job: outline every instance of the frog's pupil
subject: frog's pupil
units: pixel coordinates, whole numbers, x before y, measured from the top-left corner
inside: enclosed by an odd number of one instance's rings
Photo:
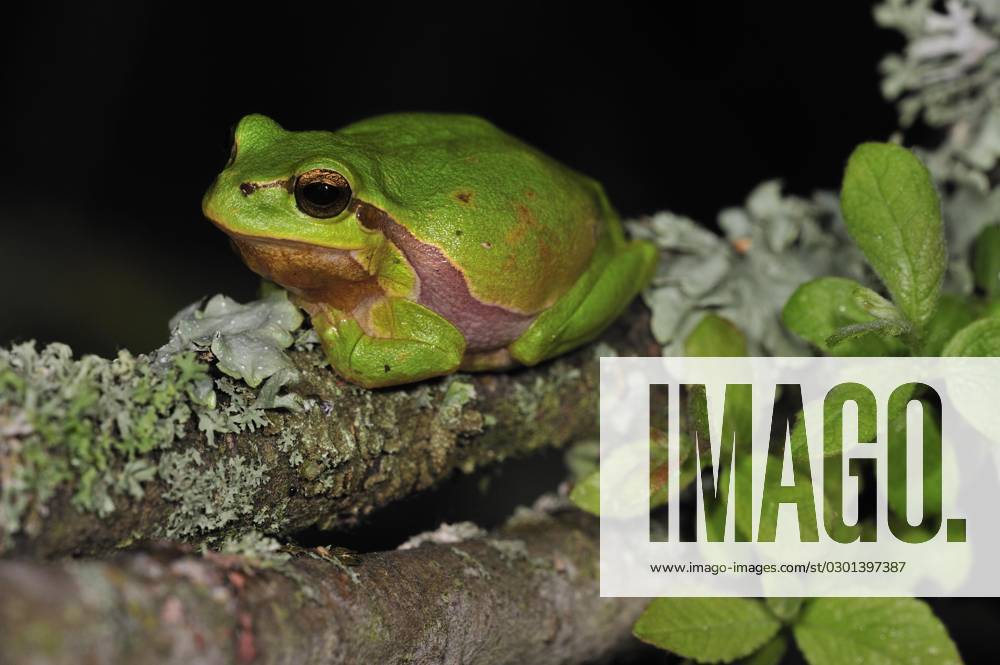
[[[324,182],[315,182],[307,185],[304,189],[304,193],[309,202],[316,206],[325,207],[332,205],[338,202],[341,197],[340,189]]]

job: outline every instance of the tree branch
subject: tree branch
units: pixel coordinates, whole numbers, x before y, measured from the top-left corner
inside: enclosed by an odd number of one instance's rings
[[[431,534],[439,542],[414,548],[340,558],[324,549],[302,550],[285,561],[272,551],[243,555],[208,553],[200,557],[173,548],[118,555],[107,561],[0,562],[0,640],[3,662],[15,665],[37,661],[44,654],[45,663],[184,663],[436,663],[474,665],[533,662],[550,664],[588,662],[605,657],[628,642],[631,626],[645,603],[639,599],[601,599],[598,588],[596,520],[576,510],[552,514],[523,509],[500,531],[452,543],[447,529]]]
[[[41,430],[10,399],[4,407],[4,374],[0,370],[0,552],[34,556],[95,555],[163,538],[193,541],[217,540],[254,529],[281,537],[315,526],[330,530],[350,525],[373,510],[439,482],[457,470],[470,472],[485,465],[550,446],[560,446],[597,435],[598,349],[625,355],[658,355],[659,349],[649,334],[648,311],[638,302],[603,338],[604,347],[590,346],[537,367],[502,373],[459,375],[399,388],[369,391],[342,382],[321,362],[319,350],[299,350],[289,353],[300,379],[288,387],[306,407],[298,410],[257,409],[260,391],[232,382],[215,411],[189,418],[176,438],[144,452],[137,444],[105,463],[80,472],[78,460],[61,464],[58,475],[36,462],[28,481],[22,479],[27,461],[25,442]],[[71,427],[59,420],[47,427],[46,455],[62,455],[69,445],[82,446],[76,438],[82,426],[98,430],[107,426],[85,422]],[[127,401],[113,404],[113,443],[121,443],[120,410],[129,409]],[[52,489],[39,490],[39,479],[58,478]],[[229,420],[221,425],[204,422],[221,413]],[[215,428],[214,442],[201,430]],[[93,458],[89,439],[83,450]],[[184,422],[175,410],[168,418]],[[141,422],[144,412],[132,417]]]

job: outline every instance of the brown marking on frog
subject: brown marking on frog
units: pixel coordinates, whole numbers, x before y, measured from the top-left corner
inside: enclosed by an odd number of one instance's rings
[[[515,213],[518,221],[513,228],[506,234],[505,241],[512,246],[518,246],[531,229],[535,229],[539,226],[538,222],[529,208],[522,204],[515,204]]]
[[[455,194],[455,198],[461,203],[465,205],[470,205],[473,199],[474,193],[467,191],[460,191]]]
[[[277,188],[281,188],[290,193],[294,192],[295,178],[280,179],[262,183],[252,182],[244,182],[239,185],[239,188],[244,197],[250,196],[252,194],[261,189]]]
[[[231,234],[235,248],[249,268],[263,277],[279,284],[295,295],[299,300],[312,303],[323,303],[344,312],[353,312],[366,300],[384,295],[384,291],[373,274],[357,261],[350,251],[318,246],[298,241],[280,239],[260,238]]]

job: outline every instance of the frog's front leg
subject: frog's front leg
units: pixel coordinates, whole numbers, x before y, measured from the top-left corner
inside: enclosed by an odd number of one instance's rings
[[[463,357],[466,344],[463,334],[447,320],[420,304],[402,298],[380,297],[364,313],[365,328],[351,315],[323,305],[313,306],[313,323],[331,365],[345,379],[368,388],[382,387],[412,382],[450,373],[457,369]]]
[[[658,258],[658,251],[651,243],[643,242],[622,243],[608,242],[604,247],[600,247],[588,270],[579,278],[572,288],[547,310],[540,314],[523,334],[510,347],[511,355],[521,363],[531,365],[570,350],[594,339],[622,312],[631,301],[649,282],[654,272]]]

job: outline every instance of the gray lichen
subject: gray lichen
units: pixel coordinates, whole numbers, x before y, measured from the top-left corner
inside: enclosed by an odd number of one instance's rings
[[[239,456],[202,468],[197,450],[169,451],[192,423],[205,433],[211,447],[217,435],[253,431],[269,424],[267,410],[299,406],[292,396],[280,394],[281,388],[298,376],[283,350],[293,343],[292,333],[302,324],[302,316],[283,294],[277,294],[245,306],[219,295],[202,308],[190,306],[173,319],[170,342],[151,356],[134,356],[124,350],[113,360],[90,356],[75,359],[69,346],[55,343],[40,350],[31,342],[0,350],[0,552],[5,549],[16,532],[35,533],[48,510],[47,503],[61,487],[72,487],[74,507],[104,517],[113,513],[121,501],[142,499],[145,485],[157,477],[167,482],[166,498],[179,504],[163,534],[172,537],[223,527],[235,515],[251,510],[254,493],[266,479],[261,461]],[[212,378],[208,361],[213,361],[227,376]],[[260,523],[280,521],[280,514],[254,516]],[[229,376],[263,387],[256,392]]]
[[[453,544],[485,536],[487,532],[475,524],[467,521],[449,524],[444,522],[435,530],[421,533],[413,536],[396,548],[402,550],[413,549],[428,543],[435,544]]]
[[[253,530],[236,536],[230,536],[223,540],[218,549],[219,553],[240,557],[242,562],[254,569],[280,569],[292,558],[290,553],[286,551],[283,545],[276,540],[266,536],[257,530]]]
[[[780,321],[780,312],[789,296],[801,283],[822,275],[839,274],[868,282],[862,257],[846,236],[834,194],[819,192],[811,200],[782,194],[779,181],[767,181],[752,191],[743,207],[724,209],[717,219],[725,235],[719,236],[690,219],[666,212],[626,224],[633,236],[651,240],[660,248],[662,258],[652,284],[642,295],[652,312],[651,328],[665,355],[682,355],[684,340],[707,313],[714,312],[734,322],[747,337],[751,353],[758,355],[796,355],[809,352],[801,342],[787,333]]]
[[[203,395],[208,368],[190,352],[178,353],[169,364],[156,369],[145,356],[135,357],[123,350],[113,361],[89,355],[75,360],[69,347],[55,343],[39,351],[32,342],[0,350],[0,545],[0,550],[12,535],[22,529],[31,531],[45,511],[45,505],[61,485],[72,480],[74,506],[81,510],[107,515],[115,510],[117,496],[139,496],[144,483],[153,478],[153,467],[144,457],[155,450],[167,449],[181,435]]]
[[[259,301],[241,304],[223,295],[215,295],[202,306],[196,303],[179,312],[170,322],[171,340],[154,355],[163,362],[175,354],[192,348],[210,349],[220,371],[253,387],[282,370],[294,370],[293,365],[284,351],[297,339],[292,333],[302,325],[303,319],[301,311],[289,301],[285,292],[278,289]]]
[[[159,474],[169,487],[164,497],[177,503],[163,529],[163,537],[174,539],[185,539],[197,534],[219,532],[227,525],[243,516],[254,515],[255,522],[260,518],[267,521],[268,516],[257,510],[254,498],[268,480],[266,466],[240,455],[218,460],[212,465],[204,464],[198,450],[189,449],[183,452],[167,452],[160,459]]]
[[[928,165],[938,178],[956,181],[985,193],[991,184],[985,174],[994,167],[1000,154],[1000,110],[995,103],[1000,97],[1000,13],[994,0],[948,0],[942,14],[930,0],[888,0],[875,8],[875,19],[880,25],[900,31],[909,40],[903,53],[887,55],[879,65],[883,75],[882,90],[886,99],[897,100],[901,126],[910,127],[920,118],[930,126],[948,129],[946,141],[929,156]]]
[[[931,0],[888,0],[875,7],[875,18],[880,25],[898,30],[907,38],[907,44],[902,54],[890,54],[881,62],[883,95],[888,99],[896,100],[902,128],[907,128],[919,120],[944,132],[944,139],[936,146],[917,150],[942,190],[950,259],[945,288],[950,292],[964,294],[971,293],[973,282],[967,259],[973,241],[984,227],[1000,220],[1000,191],[995,186],[995,171],[1000,158],[1000,4],[995,0],[949,0],[942,14]]]

